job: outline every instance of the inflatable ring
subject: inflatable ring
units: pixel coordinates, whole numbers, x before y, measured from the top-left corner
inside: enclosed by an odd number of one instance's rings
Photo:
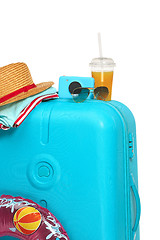
[[[50,213],[47,209],[43,208],[34,202],[28,199],[25,199],[21,197],[14,197],[7,195],[2,195],[0,198],[0,237],[5,236],[9,236],[17,238],[24,240],[38,240],[36,239],[45,240],[70,240],[66,232],[58,220],[54,216],[52,213]]]

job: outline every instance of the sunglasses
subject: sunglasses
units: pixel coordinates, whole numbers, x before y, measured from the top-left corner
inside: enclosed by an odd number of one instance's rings
[[[102,87],[98,87],[94,89],[92,88],[84,88],[80,87],[73,90],[72,95],[73,100],[77,103],[80,103],[85,101],[88,97],[90,93],[93,93],[95,99],[100,100],[106,101],[107,97],[108,97],[109,91],[107,87],[100,86]]]

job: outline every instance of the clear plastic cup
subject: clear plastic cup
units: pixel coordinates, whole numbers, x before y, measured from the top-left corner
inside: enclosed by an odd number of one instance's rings
[[[112,91],[113,76],[115,64],[113,60],[110,58],[105,58],[101,57],[103,58],[96,58],[92,59],[92,61],[89,65],[91,68],[91,72],[92,76],[95,80],[95,88],[103,86],[107,87],[109,92],[108,96],[106,100],[107,101],[111,101]]]

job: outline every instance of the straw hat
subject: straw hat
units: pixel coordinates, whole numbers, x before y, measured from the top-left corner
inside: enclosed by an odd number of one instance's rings
[[[41,92],[47,89],[53,85],[55,83],[51,82],[45,82],[35,85],[33,81],[29,70],[27,65],[24,63],[18,62],[20,63],[15,63],[2,67],[0,67],[0,106],[1,106],[14,102],[21,100]]]

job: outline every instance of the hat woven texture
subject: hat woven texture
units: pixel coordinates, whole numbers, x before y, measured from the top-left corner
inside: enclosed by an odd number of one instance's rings
[[[28,67],[25,63],[21,62],[17,63],[13,63],[3,67],[0,67],[0,106],[1,106],[14,102],[21,100],[41,92],[47,89],[53,85],[55,83],[51,82],[43,82],[39,84],[35,85],[33,81]]]

